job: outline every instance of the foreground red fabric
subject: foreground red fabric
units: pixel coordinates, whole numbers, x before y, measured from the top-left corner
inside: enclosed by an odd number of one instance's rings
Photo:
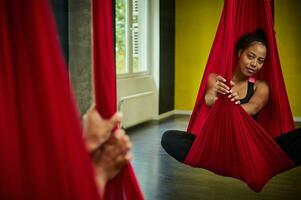
[[[83,143],[79,117],[71,94],[65,66],[59,46],[58,38],[54,26],[47,0],[29,0],[25,1],[13,0],[3,0],[0,6],[0,163],[0,199],[11,200],[19,199],[38,200],[100,200],[94,179],[91,162]]]
[[[93,18],[93,50],[94,84],[96,103],[97,108],[101,115],[106,118],[110,118],[116,111],[116,79],[115,74],[114,51],[114,38],[112,20],[112,4],[111,0],[92,0]],[[138,200],[143,199],[143,197],[131,165],[129,163],[117,177],[110,181],[106,187],[104,199],[119,200]]]
[[[218,28],[200,88],[194,110],[188,126],[188,132],[195,134],[197,138],[186,158],[185,163],[197,167],[203,167],[221,175],[233,177],[243,180],[255,191],[260,191],[264,185],[270,178],[278,173],[293,167],[293,163],[286,156],[273,140],[272,137],[275,137],[287,131],[294,129],[294,124],[286,92],[279,60],[273,27],[273,19],[269,0],[243,0],[239,1],[231,0],[225,0],[224,7]],[[235,50],[235,43],[242,34],[246,32],[252,32],[257,28],[261,28],[265,30],[268,43],[268,57],[263,67],[256,78],[259,80],[264,80],[269,84],[270,90],[270,95],[268,104],[259,113],[257,122],[252,119],[241,107],[233,104],[228,99],[221,96],[210,110],[205,104],[204,97],[208,75],[212,73],[220,74],[228,80],[232,80],[232,73],[237,64],[238,59]]]

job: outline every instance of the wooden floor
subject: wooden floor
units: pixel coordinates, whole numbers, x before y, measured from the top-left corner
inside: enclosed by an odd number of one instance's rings
[[[127,130],[133,142],[134,146],[133,152],[134,156],[133,165],[135,169],[138,180],[144,194],[145,199],[150,200],[240,200],[301,200],[301,167],[290,170],[271,179],[269,183],[263,188],[262,192],[256,193],[250,190],[244,182],[231,178],[220,176],[203,169],[195,169],[180,163],[169,156],[162,148],[160,144],[161,136],[164,131],[170,129],[185,130],[189,119],[187,116],[178,116],[164,121],[160,123],[149,123],[133,128]]]

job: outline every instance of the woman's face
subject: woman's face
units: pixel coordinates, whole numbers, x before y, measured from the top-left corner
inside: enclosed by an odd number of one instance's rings
[[[259,42],[254,42],[252,45],[247,48],[243,50],[240,50],[238,54],[239,58],[239,68],[243,75],[250,77],[250,76],[254,76],[262,67],[264,63],[266,57],[267,51],[266,47],[261,43]]]

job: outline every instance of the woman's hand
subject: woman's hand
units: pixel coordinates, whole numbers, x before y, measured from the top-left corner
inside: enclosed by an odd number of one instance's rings
[[[212,106],[217,99],[218,99],[217,94],[220,94],[225,95],[229,93],[229,87],[226,83],[226,79],[223,77],[219,75],[211,73],[208,77],[206,94],[205,95],[205,101],[207,106]]]
[[[215,93],[219,93],[224,95],[229,93],[229,88],[227,84],[226,86],[226,79],[219,75],[218,74],[215,78],[214,90],[217,92]]]
[[[95,150],[107,140],[111,134],[114,128],[117,127],[120,122],[122,117],[121,113],[116,113],[109,119],[103,119],[97,111],[95,107],[96,106],[92,106],[83,117],[83,128],[85,145],[87,149],[90,153],[94,151]]]
[[[228,98],[233,102],[236,104],[240,104],[240,100],[239,102],[240,97],[239,97],[237,92],[233,90],[233,88],[235,84],[232,80],[230,83],[231,87],[231,90],[229,92]]]
[[[94,169],[96,176],[96,181],[99,187],[100,191],[104,191],[105,185],[108,181],[115,177],[122,169],[132,158],[132,154],[130,152],[132,145],[129,138],[122,129],[117,129],[103,145],[93,153],[92,157],[94,165]]]
[[[106,183],[111,179],[115,177],[121,170],[132,158],[130,151],[132,147],[132,145],[129,138],[122,129],[118,128],[118,126],[121,120],[121,113],[117,113],[113,115],[110,119],[103,119],[99,114],[93,105],[83,117],[83,121],[84,141],[87,149],[91,156],[93,163],[94,170],[97,184],[101,195],[103,195]]]

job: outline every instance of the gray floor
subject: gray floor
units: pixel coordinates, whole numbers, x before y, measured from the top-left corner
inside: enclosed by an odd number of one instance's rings
[[[162,148],[160,144],[161,136],[164,131],[170,129],[185,130],[189,119],[187,116],[177,116],[164,121],[160,123],[149,123],[133,128],[127,130],[133,142],[134,146],[133,152],[134,156],[133,164],[139,183],[144,194],[145,199],[150,200],[193,200],[197,199],[206,200],[210,199],[219,200],[297,200],[301,200],[301,167],[290,170],[271,179],[269,183],[263,188],[262,192],[256,193],[250,190],[245,183],[235,179],[216,175],[207,170],[191,168],[178,162],[169,156]],[[296,126],[301,126],[301,123]]]

